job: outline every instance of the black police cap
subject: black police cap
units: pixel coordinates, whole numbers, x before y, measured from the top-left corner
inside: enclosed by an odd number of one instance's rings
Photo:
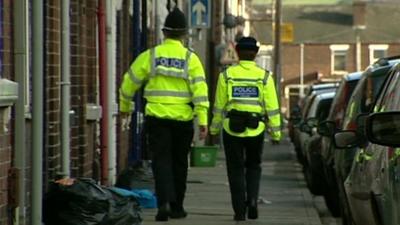
[[[165,21],[163,29],[165,31],[170,31],[174,32],[174,31],[178,32],[182,32],[186,31],[187,27],[187,23],[186,18],[183,12],[177,8],[176,8],[168,14]]]
[[[236,49],[239,50],[245,50],[258,51],[259,49],[259,45],[258,47],[257,42],[255,38],[251,37],[243,37],[241,38],[240,38],[236,45]]]

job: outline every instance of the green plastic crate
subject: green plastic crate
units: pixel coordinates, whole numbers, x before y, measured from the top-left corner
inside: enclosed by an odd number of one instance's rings
[[[198,146],[196,147],[192,147],[190,157],[190,165],[193,167],[214,167],[216,164],[216,159],[218,147],[216,146]]]

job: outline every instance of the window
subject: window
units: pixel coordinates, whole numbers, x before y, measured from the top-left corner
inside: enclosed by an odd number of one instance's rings
[[[380,58],[388,56],[387,55],[387,51],[389,46],[387,45],[370,45],[369,48],[369,56],[370,64],[371,64],[375,62]]]
[[[330,46],[331,54],[331,74],[336,75],[343,75],[347,74],[347,69],[346,71],[347,65],[347,54],[349,47],[349,45],[332,45]]]

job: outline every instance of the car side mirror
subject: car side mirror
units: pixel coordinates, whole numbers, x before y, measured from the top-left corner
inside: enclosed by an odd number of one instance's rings
[[[307,125],[307,123],[301,123],[300,126],[300,131],[310,134],[311,134],[312,128]]]
[[[329,137],[333,136],[336,129],[336,124],[332,121],[324,121],[320,123],[319,122],[317,129],[318,134],[320,134],[322,136]]]
[[[311,128],[317,127],[318,123],[318,119],[316,118],[309,118],[306,120],[306,124]]]
[[[296,125],[300,123],[301,121],[301,117],[296,117],[289,119],[292,121],[293,125]]]
[[[367,113],[361,113],[363,114],[359,114],[356,119],[357,128],[357,132],[361,133],[359,134],[364,134],[365,136],[365,129],[367,117],[370,115]]]
[[[372,114],[367,118],[366,123],[366,134],[369,141],[376,144],[393,147],[400,147],[400,112],[381,112]]]
[[[336,148],[342,149],[351,148],[359,146],[360,142],[356,131],[338,131],[334,136],[334,143]]]

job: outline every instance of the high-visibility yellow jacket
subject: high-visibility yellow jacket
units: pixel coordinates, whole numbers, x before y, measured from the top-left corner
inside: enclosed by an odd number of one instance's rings
[[[240,111],[248,112],[262,116],[266,116],[266,120],[270,131],[271,138],[275,140],[280,140],[281,136],[281,125],[280,112],[274,82],[270,73],[257,66],[254,61],[241,60],[238,65],[231,66],[219,75],[213,112],[213,118],[209,133],[213,135],[220,133],[221,126],[230,135],[241,137],[250,137],[260,135],[265,129],[265,121],[259,121],[257,128],[253,129],[247,127],[245,131],[241,133],[235,133],[229,129],[229,118],[225,117],[228,112],[233,109]]]
[[[120,112],[131,112],[133,107],[132,99],[136,91],[144,84],[144,97],[147,101],[145,109],[145,115],[152,116],[159,118],[181,121],[187,121],[192,120],[194,116],[197,116],[199,125],[208,125],[208,111],[209,105],[208,94],[208,90],[203,67],[197,55],[183,46],[180,41],[172,39],[166,39],[164,43],[148,50],[139,55],[124,75],[120,91]]]

